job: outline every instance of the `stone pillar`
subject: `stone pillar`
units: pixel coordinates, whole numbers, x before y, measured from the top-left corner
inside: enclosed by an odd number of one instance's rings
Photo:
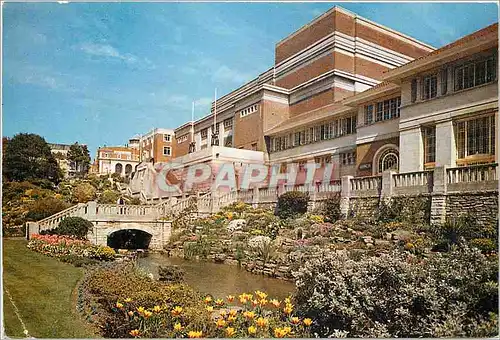
[[[317,194],[314,183],[313,185],[312,183],[308,184],[309,196],[311,204],[311,210],[313,210],[316,208],[317,204],[316,203],[317,197],[316,193]]]
[[[451,120],[443,123],[436,124],[436,167],[446,166],[447,167],[456,167],[456,147],[454,135],[453,123]]]
[[[87,213],[85,217],[88,220],[92,221],[96,219],[97,215],[97,202],[95,201],[91,201],[87,203]]]
[[[393,179],[393,175],[397,172],[389,170],[387,170],[382,173],[382,183],[381,198],[386,202],[390,200],[393,194],[393,186],[394,188]]]
[[[433,191],[431,195],[431,214],[430,219],[431,225],[440,225],[446,222],[446,201],[447,185],[446,166],[434,167],[433,178]]]
[[[340,153],[336,153],[331,155],[331,160],[333,168],[331,180],[337,180],[341,178],[341,166]]]
[[[351,180],[354,176],[343,176],[341,179],[341,195],[340,206],[341,212],[344,217],[347,217],[349,213],[350,202],[351,190]]]
[[[422,171],[423,169],[423,162],[424,158],[423,153],[423,143],[421,129],[419,127],[409,130],[400,131],[399,159],[399,167],[401,173],[407,172]]]
[[[39,224],[36,222],[26,222],[26,239],[30,241],[31,235],[36,234],[38,234],[40,231]]]

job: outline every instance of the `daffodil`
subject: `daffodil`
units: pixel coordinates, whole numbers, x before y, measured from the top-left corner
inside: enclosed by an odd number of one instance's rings
[[[304,325],[306,326],[310,326],[312,324],[312,320],[309,318],[305,318],[303,321]]]

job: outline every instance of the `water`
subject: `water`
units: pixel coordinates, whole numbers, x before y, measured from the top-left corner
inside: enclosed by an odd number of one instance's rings
[[[185,273],[184,277],[185,283],[204,294],[211,294],[215,297],[225,298],[228,295],[238,295],[244,292],[248,292],[252,293],[257,290],[263,291],[269,294],[268,299],[275,298],[282,299],[295,291],[295,285],[291,282],[285,281],[249,273],[244,269],[236,266],[199,261],[193,261],[152,253],[144,257],[138,259],[139,265],[147,270],[157,277],[158,273],[158,267],[168,265],[177,265],[181,267]]]

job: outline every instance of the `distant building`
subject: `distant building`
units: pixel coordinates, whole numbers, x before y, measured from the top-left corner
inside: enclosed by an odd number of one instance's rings
[[[155,128],[150,131],[139,138],[139,146],[142,162],[165,162],[171,160],[174,156],[173,142],[174,136],[174,129]],[[137,145],[137,138],[133,138],[134,145]]]
[[[52,153],[56,159],[60,168],[63,172],[65,178],[74,177],[77,172],[82,169],[77,169],[75,163],[68,160],[68,153],[72,144],[66,144],[48,143]],[[84,144],[80,144],[83,146]]]
[[[108,174],[117,173],[124,177],[129,176],[135,171],[136,166],[140,163],[139,158],[139,151],[137,148],[133,148],[129,146],[104,146],[97,149],[96,162],[95,160],[97,174],[103,175],[104,174]]]

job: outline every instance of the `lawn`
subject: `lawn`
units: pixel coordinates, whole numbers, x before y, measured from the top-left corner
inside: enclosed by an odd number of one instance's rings
[[[75,287],[83,275],[83,270],[57,260],[32,251],[26,248],[27,241],[20,239],[3,239],[3,279],[4,289],[9,291],[19,311],[20,315],[30,335],[39,338],[95,338],[96,336],[75,311]],[[14,313],[14,309],[7,295],[4,291],[4,322],[6,334],[10,336],[23,336],[23,329],[20,322]]]

